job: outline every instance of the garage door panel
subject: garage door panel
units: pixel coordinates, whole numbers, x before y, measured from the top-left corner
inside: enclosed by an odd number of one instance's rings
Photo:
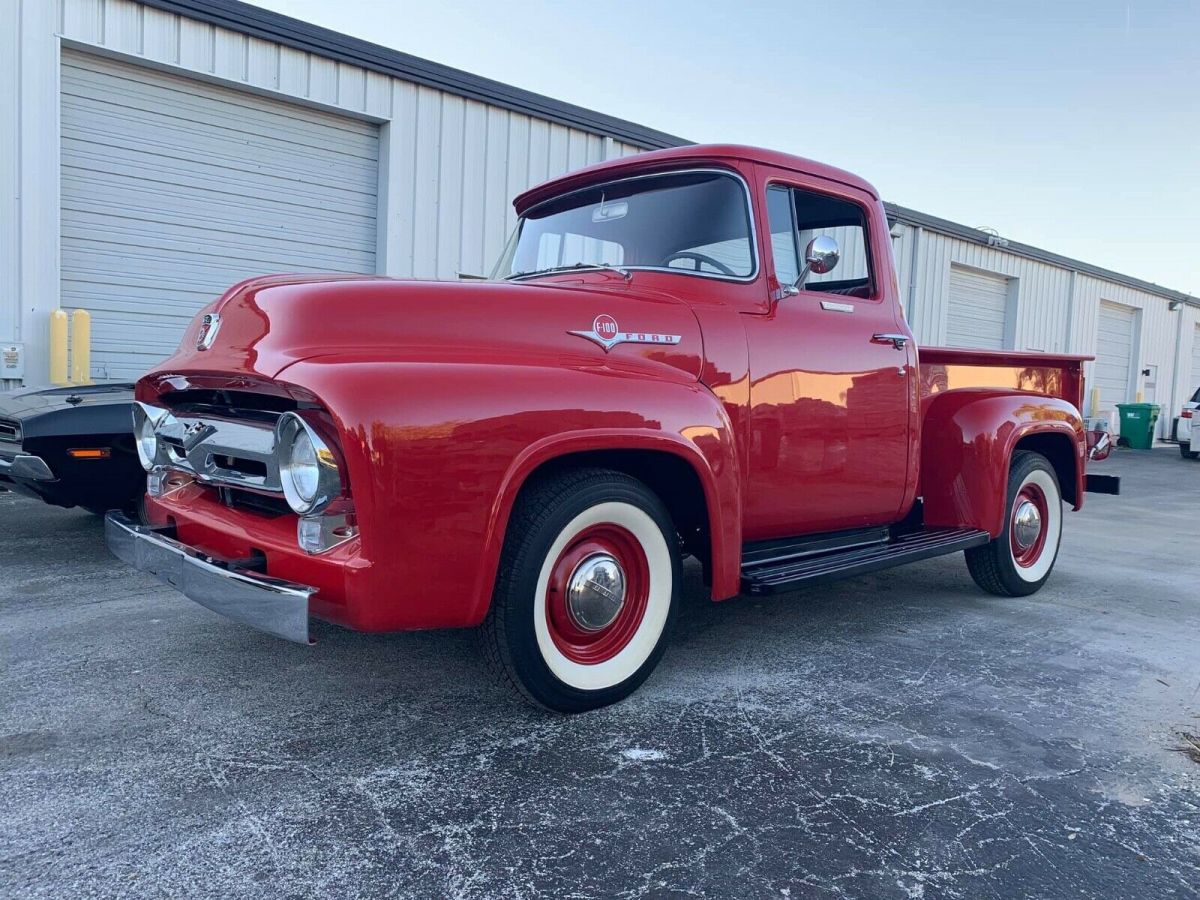
[[[113,203],[104,200],[102,192],[95,190],[96,200],[74,203],[62,210],[63,233],[72,228],[85,230],[81,237],[94,237],[98,234],[159,233],[230,235],[283,240],[292,246],[309,245],[343,251],[360,251],[359,237],[364,227],[370,227],[370,216],[352,215],[323,218],[317,227],[301,208],[288,205],[283,208],[266,204],[232,204],[210,203],[200,197],[192,207],[183,206],[190,218],[188,225],[179,223],[180,205],[165,199],[162,206],[154,206],[152,194],[127,198],[122,207],[124,215],[119,218],[112,216]],[[240,208],[253,208],[254,222],[241,224],[231,214]]]
[[[227,88],[213,87],[185,77],[168,75],[138,67],[105,61],[102,69],[91,59],[72,54],[64,58],[63,102],[83,107],[88,105],[134,119],[140,115],[157,127],[175,125],[186,128],[221,129],[243,142],[250,141],[268,149],[274,146],[276,133],[281,141],[317,150],[335,150],[374,159],[378,157],[374,126],[330,113],[286,104]],[[219,106],[213,103],[212,97],[220,96]]]
[[[69,150],[73,140],[89,145],[90,155],[99,156],[98,150],[105,150],[110,160],[119,161],[134,156],[159,158],[160,164],[213,167],[251,174],[261,172],[261,160],[276,155],[285,155],[290,165],[303,171],[317,184],[371,190],[373,177],[377,169],[377,160],[350,155],[291,146],[280,140],[270,147],[223,135],[207,136],[198,129],[172,130],[152,121],[134,122],[100,112],[86,116],[64,104],[71,125],[62,135],[65,148]],[[112,128],[122,128],[122,132],[113,135]],[[146,143],[152,133],[153,144]]]
[[[375,220],[374,196],[349,190],[316,192],[279,178],[280,190],[272,190],[273,180],[269,178],[246,180],[238,186],[231,179],[219,188],[208,187],[191,172],[172,183],[168,173],[158,172],[155,177],[137,179],[137,167],[130,165],[122,173],[94,169],[89,171],[69,164],[63,171],[64,188],[69,192],[64,202],[77,209],[111,208],[115,199],[122,210],[138,209],[175,218],[182,208],[192,214],[245,221],[246,217],[230,215],[244,208],[252,208],[260,215],[269,215],[284,219],[318,213],[323,220],[341,223],[357,231]]]
[[[1134,340],[1136,325],[1136,312],[1133,308],[1102,301],[1097,321],[1097,346],[1094,373],[1095,386],[1100,389],[1100,404],[1102,409],[1111,410],[1117,404],[1129,400],[1132,369],[1135,355]]]
[[[180,270],[176,259],[171,257],[138,255],[137,272],[131,271],[132,266],[121,267],[119,257],[137,250],[123,245],[107,247],[83,247],[73,254],[71,271],[65,274],[64,283],[73,281],[78,284],[97,281],[108,284],[114,290],[120,286],[152,288],[156,285],[168,290],[177,285],[184,290],[191,286],[208,293],[209,300],[214,299],[233,283],[258,275],[291,272],[330,272],[331,268],[299,262],[279,263],[265,259],[227,260],[217,256],[204,258],[190,253],[186,271]],[[186,316],[193,316],[198,306],[185,312]],[[98,304],[105,301],[98,295],[94,302]],[[81,308],[92,308],[92,302],[87,302]]]
[[[172,223],[146,223],[131,219],[110,220],[97,226],[72,214],[63,216],[62,233],[64,241],[71,240],[78,253],[90,248],[94,254],[108,251],[119,252],[117,245],[148,259],[156,256],[173,261],[179,253],[204,256],[250,264],[298,265],[337,271],[349,267],[355,271],[373,262],[373,255],[350,247],[339,247],[336,238],[322,243],[317,235],[300,236],[297,240],[291,240],[284,224],[273,234],[264,233],[258,228],[249,228],[242,232],[227,228],[215,229],[193,228]],[[97,228],[103,228],[102,239],[96,240]]]
[[[88,142],[66,138],[62,144],[62,158],[65,168],[112,175],[128,179],[140,176],[153,184],[201,187],[206,190],[235,194],[242,191],[252,191],[254,197],[265,200],[295,198],[300,202],[309,197],[313,206],[345,195],[348,200],[358,199],[365,207],[377,193],[377,175],[373,172],[360,176],[348,167],[339,178],[331,178],[328,171],[316,172],[295,165],[295,161],[283,156],[273,161],[262,158],[237,167],[210,155],[176,155],[110,146],[96,140]],[[287,166],[283,171],[271,166]]]
[[[379,129],[369,124],[193,80],[68,51],[64,54],[62,120],[62,303],[93,311],[93,358],[100,375],[134,376],[173,352],[194,313],[234,283],[254,275],[284,272],[375,272]]]
[[[1004,349],[1007,343],[1010,296],[1010,282],[1007,277],[985,273],[953,265],[950,270],[946,336],[946,345],[986,349]]]

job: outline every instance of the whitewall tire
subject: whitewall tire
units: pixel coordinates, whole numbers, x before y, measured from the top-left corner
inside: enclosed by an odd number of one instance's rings
[[[1054,469],[1042,454],[1018,450],[1011,460],[1005,521],[1001,533],[986,545],[968,550],[965,555],[970,573],[978,585],[988,592],[1002,596],[1024,596],[1038,591],[1051,574],[1057,558],[1062,534],[1063,514],[1061,491]]]
[[[582,468],[543,478],[522,491],[510,520],[490,612],[480,632],[485,655],[511,685],[532,701],[559,712],[578,712],[610,704],[626,697],[645,680],[661,658],[677,601],[680,576],[678,543],[670,516],[658,497],[639,481],[620,472]]]

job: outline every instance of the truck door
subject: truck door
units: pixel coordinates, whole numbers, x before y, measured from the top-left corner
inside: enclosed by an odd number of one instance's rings
[[[915,418],[911,389],[916,349],[899,312],[892,270],[880,254],[888,252],[886,227],[877,222],[873,234],[866,199],[773,181],[767,186],[768,257],[779,285],[769,314],[746,317],[751,377],[750,460],[744,537],[752,540],[888,524],[897,519],[909,477],[910,432]],[[804,273],[806,247],[819,235],[836,240],[841,257],[832,271]]]

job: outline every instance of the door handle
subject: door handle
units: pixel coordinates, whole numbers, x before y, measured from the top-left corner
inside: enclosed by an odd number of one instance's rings
[[[910,337],[906,335],[898,333],[877,333],[872,336],[871,341],[877,343],[891,343],[896,350],[903,350]]]

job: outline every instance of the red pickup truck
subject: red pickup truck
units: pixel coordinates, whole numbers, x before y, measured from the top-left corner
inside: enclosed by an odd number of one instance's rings
[[[110,513],[106,541],[117,556],[231,618],[297,642],[309,642],[309,616],[365,632],[479,626],[485,655],[516,689],[551,710],[580,711],[617,701],[636,689],[660,660],[678,600],[682,557],[699,559],[713,600],[783,591],[962,550],[980,587],[996,595],[1030,595],[1049,577],[1060,543],[1063,501],[1079,509],[1086,488],[1114,492],[1113,481],[1085,477],[1081,356],[917,348],[904,320],[884,209],[873,187],[852,174],[790,155],[736,146],[690,146],[598,164],[536,187],[515,199],[520,224],[489,281],[441,283],[341,276],[270,276],[239,283],[198,316],[175,355],[139,381],[134,419],[139,454],[148,474],[147,525]]]

